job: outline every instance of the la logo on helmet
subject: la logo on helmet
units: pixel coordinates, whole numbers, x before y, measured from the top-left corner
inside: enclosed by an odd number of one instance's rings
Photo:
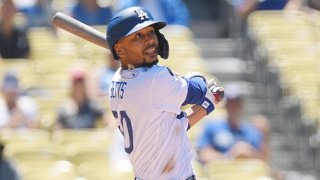
[[[135,14],[136,12],[138,16],[141,20],[148,19],[149,19],[148,14],[144,11],[140,9],[141,10],[135,10]]]

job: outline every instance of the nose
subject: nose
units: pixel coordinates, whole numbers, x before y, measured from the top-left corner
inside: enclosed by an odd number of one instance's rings
[[[145,44],[148,46],[149,45],[151,45],[155,44],[156,37],[154,36],[146,36]]]
[[[150,37],[148,37],[145,42],[146,45],[148,46],[153,44],[154,42],[154,40]]]

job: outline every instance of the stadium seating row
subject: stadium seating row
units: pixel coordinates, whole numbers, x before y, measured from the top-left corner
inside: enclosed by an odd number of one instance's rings
[[[19,130],[5,129],[0,132],[0,141],[4,142],[6,146],[5,151],[5,156],[14,161],[23,179],[27,180],[54,179],[59,178],[63,180],[73,180],[80,177],[87,180],[114,179],[124,180],[133,178],[131,167],[127,159],[114,162],[110,160],[110,145],[113,138],[112,134],[105,129],[73,130],[67,130],[56,132],[52,134],[45,130],[41,129],[23,129]],[[199,179],[215,179],[228,180],[237,177],[248,180],[254,180],[260,178],[267,178],[270,174],[270,169],[263,161],[251,159],[251,160],[218,161],[204,166],[195,161],[193,165]]]
[[[317,19],[320,17],[318,13],[310,14],[302,12],[292,12],[290,13],[282,11],[256,11],[249,17],[250,35],[260,44],[260,48],[266,49],[269,56],[268,60],[271,65],[278,68],[282,82],[288,89],[288,94],[284,95],[294,96],[298,97],[302,104],[303,115],[305,119],[310,119],[314,121],[320,119],[320,114],[316,107],[319,107],[320,91],[320,79],[319,62],[318,60],[320,56],[319,51],[319,32],[319,23]]]

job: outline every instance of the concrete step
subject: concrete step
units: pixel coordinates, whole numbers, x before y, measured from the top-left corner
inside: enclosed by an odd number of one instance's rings
[[[194,41],[201,50],[203,58],[210,58],[235,57],[239,57],[239,54],[241,51],[239,47],[239,43],[237,40],[225,38],[198,38],[194,39]]]
[[[244,74],[246,70],[246,66],[244,62],[240,59],[232,57],[225,57],[221,58],[205,58],[203,62],[204,62],[205,67],[207,67],[208,73],[209,73],[217,77],[222,81],[234,81],[238,80],[239,81],[244,79]]]

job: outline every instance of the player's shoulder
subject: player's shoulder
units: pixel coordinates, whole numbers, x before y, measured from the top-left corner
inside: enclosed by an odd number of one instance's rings
[[[173,77],[175,76],[173,72],[167,67],[162,65],[154,65],[151,67],[141,67],[130,70],[119,70],[114,74],[113,79],[113,80],[122,79],[134,79],[137,77],[148,77],[148,79],[152,79],[155,78],[159,80],[164,79],[168,79],[169,77]]]
[[[161,65],[155,65],[151,68],[155,70],[154,71],[159,73],[159,74],[172,76],[174,77],[175,75],[171,69],[169,67]]]

